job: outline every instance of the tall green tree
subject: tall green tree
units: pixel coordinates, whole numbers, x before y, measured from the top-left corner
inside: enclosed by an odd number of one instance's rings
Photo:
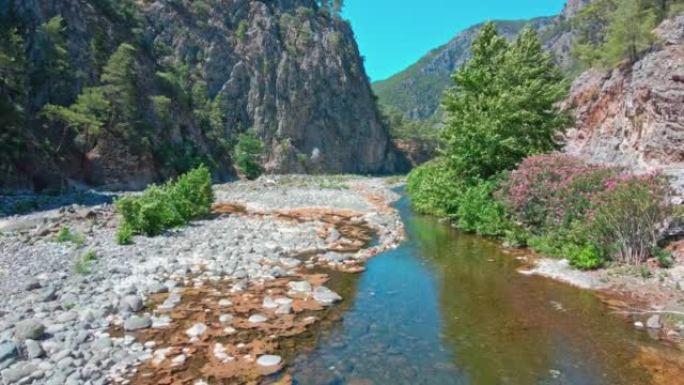
[[[631,62],[636,61],[640,52],[652,46],[655,40],[655,36],[651,32],[656,26],[657,19],[656,14],[656,8],[652,6],[644,6],[643,0],[622,0],[621,5],[614,10],[610,17],[610,22],[608,26],[603,49],[605,61],[608,65],[613,65],[626,58]]]
[[[136,49],[130,44],[126,43],[122,43],[112,55],[103,69],[101,77],[101,81],[104,93],[111,101],[118,124],[129,124],[137,115],[139,99],[136,74]]]
[[[556,149],[555,135],[568,123],[567,115],[561,111],[557,105],[567,93],[568,85],[548,54],[544,52],[536,34],[531,28],[526,28],[510,46],[503,37],[499,36],[493,23],[487,23],[472,45],[472,58],[453,75],[455,86],[446,92],[443,103],[447,116],[447,123],[443,133],[446,150],[445,155],[456,173],[466,179],[487,179],[502,171],[512,169],[526,156]]]
[[[135,125],[138,113],[138,91],[135,73],[135,48],[125,42],[113,53],[104,68],[100,86],[84,88],[77,98],[76,102],[67,107],[51,104],[46,105],[43,109],[43,114],[48,120],[61,122],[64,130],[62,137],[66,136],[66,130],[74,129],[82,136],[83,150],[87,151],[95,145],[98,137],[103,130],[124,133]]]
[[[66,27],[63,18],[59,15],[52,18],[40,26],[36,35],[36,43],[42,56],[39,60],[34,60],[31,77],[33,85],[33,93],[44,91],[47,93],[47,102],[52,103],[63,100],[65,90],[75,78],[75,71],[72,64],[67,46],[67,42],[65,33]]]
[[[657,40],[652,31],[663,19],[673,14],[684,10],[684,0],[594,0],[588,5],[573,19],[572,23],[579,36],[573,51],[574,55],[584,67],[601,66],[610,68],[625,60],[633,62],[638,59],[640,53],[650,48]]]
[[[0,27],[0,171],[4,172],[12,169],[11,165],[25,150],[27,133],[25,129],[25,113],[27,74],[27,63],[24,52],[24,44],[21,36],[14,27],[7,25]],[[3,18],[0,22],[5,22]]]
[[[247,178],[250,179],[256,179],[263,171],[261,164],[261,159],[264,149],[264,145],[255,134],[254,130],[251,129],[246,132],[239,135],[234,149],[233,156],[234,163],[239,172]]]

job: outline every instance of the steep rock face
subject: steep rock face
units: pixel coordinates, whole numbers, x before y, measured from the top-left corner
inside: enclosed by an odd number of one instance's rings
[[[596,162],[620,164],[643,169],[659,166],[663,166],[674,174],[680,175],[684,164],[684,14],[664,22],[655,31],[662,39],[661,45],[635,63],[623,66],[608,72],[593,70],[584,73],[574,82],[567,105],[575,107],[576,127],[568,132],[566,151],[586,157]]]
[[[46,161],[25,163],[27,178],[20,184],[31,185],[31,174],[40,175],[40,179],[53,179],[60,176],[111,187],[139,187],[182,171],[182,167],[166,159],[187,151],[195,159],[210,159],[219,175],[232,175],[229,148],[217,141],[229,143],[240,133],[252,127],[266,145],[265,165],[268,172],[315,172],[385,173],[405,170],[408,164],[397,152],[380,120],[352,31],[346,22],[321,9],[314,0],[287,0],[265,1],[248,0],[144,1],[129,2],[140,16],[137,22],[113,14],[110,0],[76,0],[22,1],[0,0],[0,8],[13,13],[19,21],[19,30],[24,37],[29,62],[41,61],[43,54],[36,44],[39,26],[58,14],[63,18],[68,51],[74,68],[79,69],[79,76],[64,86],[58,96],[37,88],[30,93],[31,128],[39,139],[48,139],[53,147],[67,140],[60,153]],[[56,133],[62,128],[44,129],[46,122],[37,114],[46,102],[68,106],[84,86],[97,85],[102,63],[98,63],[92,48],[96,37],[108,55],[122,42],[133,42],[137,47],[136,73],[140,94],[146,98],[162,92],[154,73],[169,68],[185,68],[187,81],[206,83],[206,96],[218,105],[221,113],[221,127],[211,134],[197,122],[192,105],[173,98],[170,122],[162,123],[149,105],[141,112],[145,127],[136,138],[125,137],[113,132],[102,135],[93,148],[83,150],[76,145],[77,135],[70,132],[60,137]]]
[[[227,118],[226,127],[242,130],[252,126],[271,149],[266,165],[270,172],[323,171],[371,173],[393,171],[398,162],[385,129],[380,123],[352,32],[347,23],[335,18],[327,18],[313,11],[316,7],[314,1],[280,1],[274,6],[265,1],[231,1],[215,7],[205,23],[212,27],[196,28],[197,19],[189,18],[171,2],[157,1],[146,8],[150,22],[149,33],[155,36],[155,43],[162,43],[173,48],[177,57],[204,56],[203,69],[210,94],[219,95],[226,105]],[[232,24],[244,30],[238,35],[226,24]],[[180,35],[176,31],[188,31]]]

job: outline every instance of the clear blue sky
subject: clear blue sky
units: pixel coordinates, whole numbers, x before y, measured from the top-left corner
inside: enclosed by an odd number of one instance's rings
[[[411,65],[431,49],[446,43],[459,32],[482,21],[500,19],[524,19],[559,14],[566,0],[421,0],[417,1],[399,0],[345,0],[344,17],[350,20],[362,54],[366,57],[365,65],[367,73],[373,81],[384,79]]]

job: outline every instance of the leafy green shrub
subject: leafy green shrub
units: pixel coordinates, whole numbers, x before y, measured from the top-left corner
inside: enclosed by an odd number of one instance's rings
[[[117,242],[121,244],[129,243],[132,235],[139,234],[154,236],[166,229],[185,225],[192,219],[205,215],[209,212],[214,198],[211,186],[211,177],[207,167],[202,165],[180,177],[174,182],[170,182],[162,186],[152,185],[139,196],[127,195],[116,200],[115,205],[117,210],[124,218],[117,234]]]
[[[651,254],[657,261],[659,266],[663,268],[671,268],[674,264],[674,258],[672,253],[659,247],[655,246],[651,248]]]
[[[97,256],[96,252],[93,250],[89,250],[84,254],[77,258],[74,264],[74,271],[78,274],[85,275],[90,273],[90,267],[93,261],[96,260]]]
[[[243,41],[246,36],[247,31],[248,29],[248,25],[247,21],[243,19],[238,24],[238,26],[235,33],[238,40]]]
[[[264,147],[263,143],[258,138],[253,130],[248,130],[248,131],[239,135],[233,153],[235,165],[238,171],[248,179],[252,180],[258,178],[263,171],[261,164],[261,158],[263,153]]]
[[[563,250],[563,254],[568,258],[571,265],[572,266],[582,270],[587,270],[596,269],[602,267],[605,262],[601,248],[592,243],[588,243],[583,245],[569,244],[564,246]]]
[[[456,215],[458,219],[456,223],[459,228],[466,231],[475,232],[482,235],[503,235],[508,227],[509,227],[504,205],[493,197],[493,193],[498,187],[498,180],[490,180],[488,181],[481,181],[474,185],[466,187],[463,191],[457,198],[457,206]]]
[[[58,242],[64,243],[67,242],[71,242],[79,246],[83,245],[85,240],[82,234],[71,231],[69,227],[62,227],[54,239]]]
[[[122,245],[128,245],[132,244],[132,238],[134,234],[134,231],[132,227],[129,223],[124,222],[118,229],[116,235],[116,240],[117,244]]]
[[[443,159],[436,159],[420,166],[411,171],[408,177],[407,186],[407,190],[411,198],[413,207],[420,213],[435,215],[454,219],[458,208],[457,203],[457,193],[462,187],[459,181],[458,175],[451,170]]]
[[[669,186],[666,178],[659,175],[623,175],[607,181],[605,191],[593,198],[593,209],[590,213],[590,234],[596,242],[609,248],[613,258],[619,262],[639,264],[648,258],[653,247],[657,245],[660,225],[673,215],[674,211],[669,200]]]

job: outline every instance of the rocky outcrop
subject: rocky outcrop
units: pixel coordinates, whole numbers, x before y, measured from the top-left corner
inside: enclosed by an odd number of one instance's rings
[[[597,162],[621,164],[644,169],[656,166],[662,167],[676,175],[683,175],[684,161],[684,14],[675,18],[664,21],[655,31],[661,39],[660,45],[634,63],[625,64],[611,71],[592,70],[584,73],[575,80],[567,104],[575,109],[576,127],[567,134],[566,152],[583,156]]]
[[[172,176],[196,160],[203,159],[214,165],[218,175],[232,175],[229,145],[240,132],[253,128],[266,145],[264,161],[267,171],[277,173],[300,172],[382,173],[406,170],[408,164],[395,149],[377,111],[360,55],[349,24],[311,0],[258,1],[254,0],[137,1],[83,0],[20,1],[0,0],[0,7],[15,17],[24,39],[29,62],[38,63],[45,56],[37,43],[39,26],[59,14],[64,20],[64,32],[72,66],[80,71],[76,77],[62,85],[60,95],[52,96],[44,88],[30,91],[31,129],[41,142],[46,140],[62,152],[50,158],[52,172],[41,176],[42,180],[61,176],[114,187],[141,187],[150,182]],[[103,61],[124,41],[137,47],[137,83],[144,105],[148,98],[164,91],[154,76],[159,71],[177,70],[187,85],[186,94],[194,94],[194,85],[206,82],[206,97],[220,108],[221,126],[210,133],[197,120],[194,108],[178,98],[172,98],[171,122],[160,122],[151,106],[141,106],[143,119],[132,138],[113,133],[101,136],[95,146],[86,150],[78,146],[75,133],[59,137],[60,127],[44,130],[46,123],[37,113],[47,102],[69,106],[85,86],[97,85]],[[28,174],[41,174],[47,167],[29,167]],[[28,176],[24,184],[33,184]]]

